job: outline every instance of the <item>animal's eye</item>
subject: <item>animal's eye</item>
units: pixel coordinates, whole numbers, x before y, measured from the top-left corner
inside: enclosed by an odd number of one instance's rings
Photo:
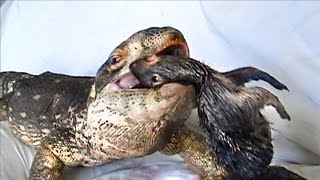
[[[110,61],[112,65],[116,64],[120,61],[120,57],[116,56],[112,56],[110,59]]]
[[[155,83],[160,81],[160,79],[159,75],[155,74],[154,74],[151,79],[153,83],[154,82]]]

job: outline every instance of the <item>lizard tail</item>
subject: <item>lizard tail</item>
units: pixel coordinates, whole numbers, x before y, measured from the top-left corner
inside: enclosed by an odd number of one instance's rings
[[[8,106],[8,102],[14,91],[14,84],[18,81],[24,79],[26,79],[32,77],[32,75],[27,73],[17,72],[13,72],[10,71],[6,72],[0,72],[0,121],[4,121],[8,119],[9,111]]]

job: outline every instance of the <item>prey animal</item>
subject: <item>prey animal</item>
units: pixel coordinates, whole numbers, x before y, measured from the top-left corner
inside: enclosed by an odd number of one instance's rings
[[[189,51],[187,43],[180,31],[171,27],[152,27],[137,32],[121,43],[111,52],[107,60],[99,69],[95,77],[85,77],[73,76],[48,72],[38,75],[20,72],[0,72],[1,93],[0,106],[0,120],[7,120],[14,136],[24,143],[36,148],[37,152],[32,164],[30,175],[30,179],[61,179],[64,167],[85,166],[94,166],[122,159],[144,156],[159,151],[167,155],[179,154],[184,158],[189,167],[201,176],[210,178],[220,178],[223,172],[216,168],[216,158],[205,138],[199,134],[187,128],[184,124],[192,110],[196,105],[196,94],[193,86],[176,83],[170,83],[155,89],[140,88],[140,82],[129,72],[129,65],[136,60],[147,55],[169,55],[183,57],[189,57]],[[256,80],[261,79],[267,81],[276,87],[284,88],[285,86],[261,72],[248,68],[225,73],[226,78],[236,84],[242,84],[252,79]]]
[[[264,117],[259,110],[266,105],[270,105],[274,107],[282,118],[290,120],[290,117],[281,103],[276,96],[267,90],[261,87],[245,87],[233,82],[225,75],[196,60],[186,57],[176,57],[166,55],[162,56],[148,56],[140,59],[134,62],[130,65],[130,70],[138,79],[142,87],[156,88],[169,83],[178,82],[186,85],[191,84],[195,86],[197,97],[197,104],[200,123],[207,133],[209,138],[211,147],[217,159],[217,167],[224,172],[223,176],[227,179],[297,179],[303,179],[302,177],[281,167],[273,166],[269,166],[273,155],[273,149],[269,122]]]

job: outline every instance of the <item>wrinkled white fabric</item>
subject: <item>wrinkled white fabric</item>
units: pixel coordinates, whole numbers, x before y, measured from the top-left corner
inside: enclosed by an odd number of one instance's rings
[[[276,94],[283,103],[291,116],[291,122],[280,119],[274,108],[266,107],[263,112],[273,124],[273,134],[275,150],[274,164],[283,164],[310,179],[319,179],[320,165],[320,97],[320,2],[314,1],[282,1],[278,2],[270,1],[231,2],[213,1],[161,2],[157,1],[147,2],[131,2],[73,1],[69,2],[59,1],[7,1],[1,8],[1,71],[24,71],[37,74],[48,71],[74,75],[94,75],[99,67],[107,58],[112,49],[134,32],[152,26],[172,26],[179,29],[184,35],[189,45],[192,57],[203,61],[220,71],[225,71],[244,66],[253,66],[266,71],[288,86],[291,91],[277,91],[266,83],[258,82],[251,83],[248,85],[262,85]],[[157,154],[132,160],[120,161],[94,168],[86,168],[66,169],[65,179],[106,179],[111,176],[108,172],[113,172],[117,169],[130,169],[119,174],[131,174],[134,178],[135,171],[140,178],[157,168],[165,172],[156,177],[163,179],[173,176],[183,178],[187,174],[190,179],[195,178],[186,168],[182,160],[178,155],[171,157]],[[0,137],[0,149],[1,179],[26,179],[31,165],[35,150],[17,141],[9,131],[6,122],[1,122]],[[190,119],[189,124],[197,125],[197,120],[195,112]],[[140,170],[148,164],[149,168]],[[176,171],[171,165],[181,170]],[[135,166],[141,169],[132,169]],[[164,168],[163,164],[169,164]],[[296,165],[292,163],[303,163]]]

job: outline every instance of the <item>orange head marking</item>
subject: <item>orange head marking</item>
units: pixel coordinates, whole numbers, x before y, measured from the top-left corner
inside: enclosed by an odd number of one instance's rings
[[[147,64],[151,64],[150,65],[157,63],[155,62],[159,61],[159,58],[155,55],[153,55],[149,57],[145,60],[149,63]]]

